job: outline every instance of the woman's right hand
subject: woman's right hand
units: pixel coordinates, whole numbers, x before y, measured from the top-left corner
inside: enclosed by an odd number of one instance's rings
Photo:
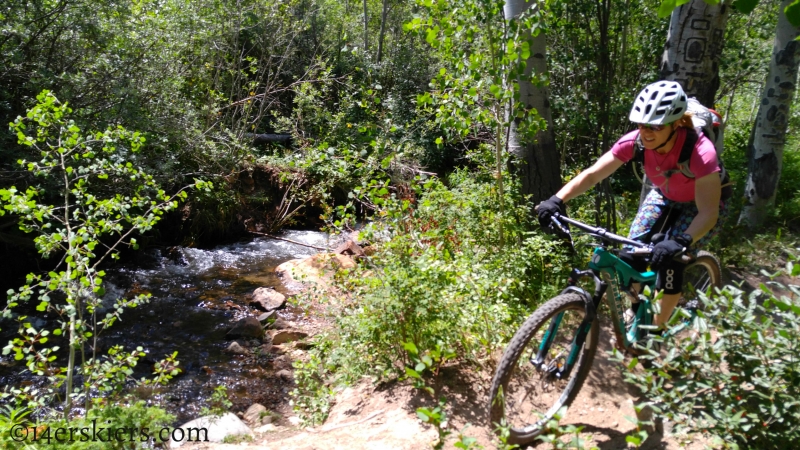
[[[547,200],[540,203],[536,208],[538,219],[541,226],[546,229],[550,228],[552,216],[556,213],[564,215],[566,214],[566,208],[564,203],[560,198],[554,195]]]

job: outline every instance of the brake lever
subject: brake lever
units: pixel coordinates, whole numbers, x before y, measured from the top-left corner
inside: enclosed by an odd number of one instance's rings
[[[561,223],[555,215],[554,214],[551,218],[551,222],[561,231],[565,234],[570,236],[571,239],[571,234],[569,230],[566,226]]]
[[[576,251],[571,233],[568,227],[567,227],[559,221],[557,215],[553,215],[551,218],[551,224],[558,228],[565,236],[569,238],[569,242],[572,253],[576,253]]]

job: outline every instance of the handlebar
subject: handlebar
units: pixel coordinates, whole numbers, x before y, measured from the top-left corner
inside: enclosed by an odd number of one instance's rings
[[[564,226],[562,222],[567,223],[585,231],[589,234],[606,242],[624,244],[635,247],[634,254],[646,256],[651,254],[653,245],[629,239],[625,237],[612,233],[605,229],[600,227],[594,227],[568,217],[557,212],[552,215],[551,220],[555,226],[559,227],[565,234],[570,235],[569,230]],[[687,264],[691,262],[693,258],[685,253],[689,248],[683,248],[681,254],[672,259]]]
[[[562,215],[557,212],[553,214],[551,221],[564,231],[568,233],[568,232],[561,222],[562,221],[581,229],[596,237],[609,242],[616,243],[625,244],[642,249],[650,249],[652,246],[638,241],[632,240],[622,236],[614,234],[603,228],[598,227],[594,227]]]

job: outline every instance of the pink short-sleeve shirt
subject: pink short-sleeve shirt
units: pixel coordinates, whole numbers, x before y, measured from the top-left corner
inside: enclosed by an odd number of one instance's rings
[[[668,199],[679,202],[690,202],[695,200],[695,180],[716,172],[720,172],[716,151],[712,142],[701,133],[690,158],[689,168],[696,178],[689,178],[679,172],[672,174],[668,179],[663,173],[669,170],[676,169],[681,150],[685,141],[687,128],[680,128],[677,132],[677,139],[671,151],[664,155],[659,154],[654,150],[645,149],[644,167],[646,175],[653,184],[657,186],[663,195]],[[634,130],[617,141],[611,149],[612,155],[625,163],[634,157],[635,141],[638,135],[638,130]]]

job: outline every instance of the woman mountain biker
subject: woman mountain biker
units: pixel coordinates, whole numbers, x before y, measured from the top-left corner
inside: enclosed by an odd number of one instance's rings
[[[649,193],[638,211],[629,232],[628,238],[648,243],[669,214],[672,225],[665,237],[654,245],[651,257],[651,268],[659,272],[657,289],[665,291],[661,301],[660,314],[655,316],[655,325],[663,324],[668,320],[681,296],[684,264],[674,260],[685,248],[694,251],[706,244],[719,230],[721,219],[727,216],[727,201],[722,199],[721,170],[714,144],[701,133],[696,133],[692,125],[691,114],[687,114],[687,97],[680,85],[671,81],[660,81],[649,85],[636,96],[629,117],[630,121],[637,125],[637,129],[623,136],[589,168],[583,171],[560,189],[557,193],[538,206],[538,218],[543,227],[550,228],[552,215],[556,212],[565,213],[565,203],[583,193],[609,176],[634,157],[637,144],[644,147],[644,171],[655,187]],[[678,160],[683,146],[690,134],[696,134],[697,138],[689,162],[693,178],[685,176],[678,167]],[[643,263],[623,253],[619,256],[637,270],[644,271]],[[638,303],[633,303],[628,315],[638,309]]]

